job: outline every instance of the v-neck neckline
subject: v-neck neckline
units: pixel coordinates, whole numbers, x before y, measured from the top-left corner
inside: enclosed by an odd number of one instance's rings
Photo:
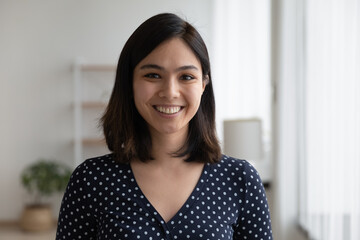
[[[130,164],[128,164],[130,171],[132,181],[135,185],[135,188],[139,191],[140,195],[140,202],[142,202],[144,206],[154,218],[158,220],[161,224],[166,225],[170,228],[169,224],[175,227],[176,223],[179,223],[186,213],[191,207],[198,198],[199,193],[200,194],[203,187],[208,179],[208,172],[210,164],[209,163],[205,163],[202,170],[201,174],[194,188],[189,196],[183,204],[175,214],[166,222],[161,215],[148,199],[138,184],[136,179],[132,168]]]

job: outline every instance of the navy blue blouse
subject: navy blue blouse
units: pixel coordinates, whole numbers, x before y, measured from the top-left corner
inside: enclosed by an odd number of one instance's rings
[[[114,161],[113,156],[111,154],[90,159],[79,165],[73,173],[63,198],[60,210],[56,239],[117,239],[151,239],[155,240],[166,239],[202,239],[206,240],[225,239],[272,239],[271,221],[265,192],[257,171],[246,161],[223,156],[220,162],[215,164],[205,164],[202,174],[195,188],[185,203],[172,219],[166,223],[146,198],[137,184],[129,164],[119,164]]]

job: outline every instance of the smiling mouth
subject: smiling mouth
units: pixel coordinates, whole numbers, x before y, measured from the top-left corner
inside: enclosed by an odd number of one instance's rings
[[[162,113],[167,114],[169,115],[178,113],[182,108],[183,107],[177,106],[170,107],[160,106],[154,106],[154,107],[158,112]]]

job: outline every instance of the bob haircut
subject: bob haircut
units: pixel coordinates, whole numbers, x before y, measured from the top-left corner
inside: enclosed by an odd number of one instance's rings
[[[184,160],[189,162],[194,161],[209,163],[215,163],[219,161],[221,157],[221,152],[215,129],[215,103],[210,70],[210,65],[209,58],[206,46],[200,35],[194,27],[176,15],[169,13],[163,13],[153,16],[147,20],[138,27],[125,44],[122,51],[118,62],[114,87],[107,107],[100,123],[102,125],[107,145],[109,149],[115,156],[115,161],[123,163],[127,163],[136,158],[142,161],[147,161],[153,159],[151,155],[152,142],[147,123],[138,112],[135,106],[133,94],[133,72],[136,65],[159,45],[163,42],[172,38],[180,38],[190,47],[195,55],[199,60],[201,64],[203,77],[207,84],[203,93],[198,111],[189,123],[189,130],[187,139],[184,145],[171,155],[177,157],[184,157]]]

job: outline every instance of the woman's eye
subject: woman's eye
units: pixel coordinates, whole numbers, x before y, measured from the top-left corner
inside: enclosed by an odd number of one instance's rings
[[[160,77],[160,75],[155,73],[150,73],[145,75],[146,78],[159,79]]]
[[[181,80],[190,80],[194,79],[194,77],[190,75],[184,74],[186,75],[182,75],[181,78]]]

